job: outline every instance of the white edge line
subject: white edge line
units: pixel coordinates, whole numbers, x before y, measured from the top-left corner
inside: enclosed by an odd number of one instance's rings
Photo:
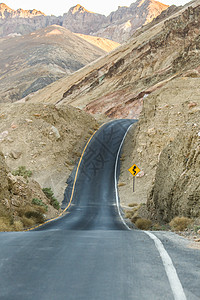
[[[165,249],[162,243],[154,234],[147,231],[144,231],[154,242],[157,249],[159,253],[161,258],[167,275],[175,300],[187,300],[187,299],[177,273],[172,261],[169,255]]]
[[[115,182],[115,189],[116,201],[118,212],[119,215],[123,223],[128,230],[132,230],[131,229],[126,223],[124,220],[124,219],[121,214],[119,204],[118,188],[117,185],[117,171],[118,161],[121,149],[127,134],[130,129],[134,124],[134,123],[130,125],[127,130],[126,133],[125,133],[121,143],[119,147],[118,152],[116,157],[115,166],[114,176]]]

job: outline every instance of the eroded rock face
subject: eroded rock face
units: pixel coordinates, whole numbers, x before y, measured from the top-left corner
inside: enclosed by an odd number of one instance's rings
[[[175,137],[174,141],[172,142],[162,151],[156,172],[155,183],[148,199],[148,208],[153,219],[156,219],[160,222],[169,222],[176,216],[185,216],[191,218],[195,218],[200,217],[200,188],[199,184],[200,168],[200,127],[195,123],[189,125]]]
[[[144,99],[143,109],[136,127],[133,131],[128,134],[127,139],[125,143],[123,157],[127,158],[122,163],[120,182],[126,182],[125,186],[120,188],[122,193],[120,199],[128,199],[128,203],[147,203],[152,219],[161,222],[168,222],[175,216],[181,216],[196,217],[199,213],[199,200],[197,201],[199,186],[199,176],[200,172],[199,159],[200,129],[199,125],[200,111],[200,97],[199,92],[200,76],[198,77],[183,77],[175,79],[169,82],[161,88],[153,92]],[[127,171],[134,162],[144,173],[143,177],[136,178],[135,187],[135,193],[132,192],[132,176]]]

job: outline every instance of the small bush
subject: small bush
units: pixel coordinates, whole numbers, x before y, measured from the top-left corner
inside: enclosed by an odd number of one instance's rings
[[[60,206],[58,201],[57,200],[54,196],[54,194],[52,190],[50,189],[52,188],[44,188],[42,189],[47,198],[50,200],[50,204],[56,209],[59,210]]]
[[[188,226],[189,225],[192,223],[192,220],[186,217],[175,217],[169,224],[172,230],[177,231],[184,231]]]
[[[32,204],[44,207],[45,211],[48,211],[48,207],[45,203],[44,204],[42,200],[37,198],[33,198],[32,200]]]
[[[121,183],[118,183],[118,187],[121,187],[126,185],[127,184],[123,182],[119,182]]]
[[[33,227],[31,226],[35,225],[35,220],[31,218],[28,218],[24,216],[21,218],[21,220],[25,228],[29,227]]]
[[[157,223],[153,225],[151,229],[151,230],[156,231],[168,231],[169,229],[169,225],[165,224],[166,225],[162,225],[158,223]]]
[[[24,216],[29,219],[33,219],[35,222],[36,223],[44,223],[45,219],[44,221],[44,217],[42,213],[37,211],[27,211]]]
[[[125,218],[127,218],[131,219],[135,212],[131,210],[127,210],[125,213]]]
[[[42,190],[48,199],[49,197],[50,201],[51,199],[54,195],[53,190],[52,192],[51,188],[43,188]]]
[[[20,220],[16,220],[15,222],[14,220],[14,227],[16,231],[20,231],[23,230],[23,224]]]
[[[142,230],[146,230],[151,229],[149,228],[153,225],[152,224],[151,220],[145,219],[139,218],[141,219],[138,219],[135,223],[135,224],[137,227],[138,228]]]
[[[5,217],[0,217],[0,231],[2,232],[6,231],[10,231],[11,229],[10,223],[10,219]]]
[[[25,166],[19,166],[18,169],[17,169],[13,171],[12,170],[12,175],[17,176],[21,176],[25,178],[26,180],[27,178],[32,176],[32,171],[28,170],[27,171]]]
[[[131,203],[127,205],[130,207],[135,207],[140,205],[136,203],[135,203]]]
[[[195,229],[195,233],[198,233],[200,229],[200,226],[195,226],[194,231]]]

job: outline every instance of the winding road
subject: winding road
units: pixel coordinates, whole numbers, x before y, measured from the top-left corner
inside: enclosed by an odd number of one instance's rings
[[[123,218],[123,214],[120,208],[117,190],[117,180],[119,173],[119,160],[121,147],[127,131],[134,122],[133,120],[116,120],[104,125],[95,133],[87,144],[76,168],[68,180],[68,184],[63,205],[67,208],[67,214],[33,230],[25,232],[0,233],[0,300],[123,300],[150,300],[171,299],[182,300],[187,299],[196,300],[200,299],[200,251],[189,249],[185,240],[171,233],[161,232],[153,233],[130,229]]]

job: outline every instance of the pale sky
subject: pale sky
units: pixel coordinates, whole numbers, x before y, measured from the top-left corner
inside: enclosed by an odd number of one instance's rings
[[[35,9],[39,10],[48,15],[52,14],[58,16],[69,11],[68,10],[72,7],[78,4],[80,4],[90,11],[107,15],[111,12],[116,10],[120,6],[129,6],[136,1],[134,0],[106,0],[108,1],[102,0],[7,0],[0,2],[5,4],[14,10],[19,8],[26,9],[30,10]],[[160,0],[160,2],[166,4],[170,5],[174,4],[178,6],[183,5],[190,1],[186,0]]]

